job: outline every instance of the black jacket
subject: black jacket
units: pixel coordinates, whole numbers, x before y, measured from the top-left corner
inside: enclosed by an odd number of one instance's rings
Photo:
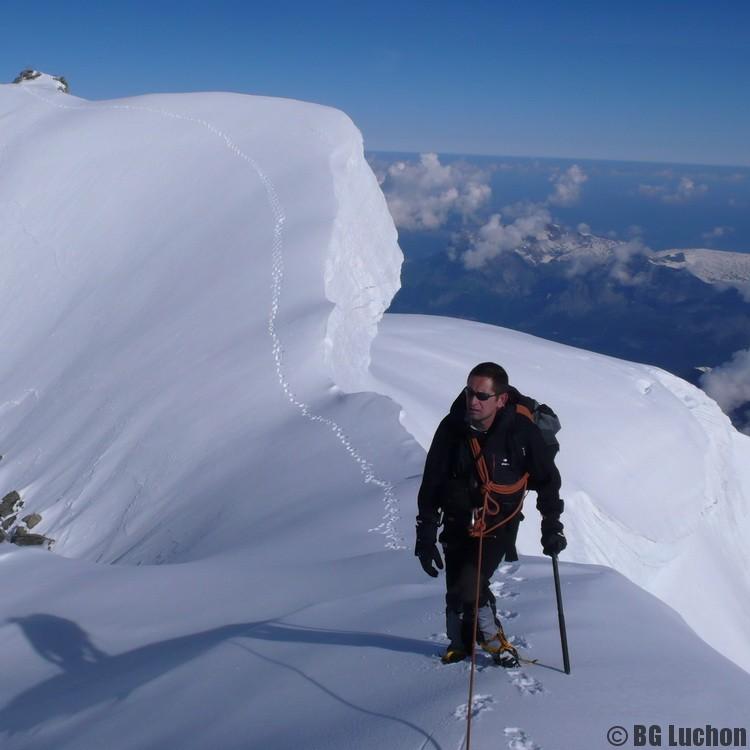
[[[435,543],[441,516],[446,528],[441,541],[460,535],[467,536],[472,508],[482,506],[483,500],[475,463],[469,447],[469,437],[478,437],[493,483],[514,484],[525,472],[529,474],[528,488],[537,492],[537,506],[546,524],[556,523],[563,510],[563,502],[559,495],[561,482],[560,475],[554,462],[554,452],[546,443],[538,427],[527,417],[516,412],[516,405],[523,397],[511,387],[507,405],[499,411],[487,433],[473,431],[467,422],[464,396],[459,397],[438,427],[427,455],[422,482],[418,495],[417,538],[420,542]],[[495,497],[502,505],[502,517],[518,505],[520,494]]]

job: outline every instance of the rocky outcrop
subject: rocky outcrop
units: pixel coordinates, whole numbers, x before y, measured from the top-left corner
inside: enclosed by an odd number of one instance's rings
[[[41,546],[46,545],[49,550],[54,540],[40,534],[33,534],[28,532],[42,521],[41,513],[33,513],[24,517],[17,523],[18,515],[24,503],[18,491],[12,491],[4,496],[0,502],[0,543],[7,540],[14,544],[21,546]]]
[[[11,542],[19,546],[41,546],[47,544],[49,549],[49,547],[53,541],[42,535],[29,533],[23,527],[19,526],[15,530],[10,539]]]
[[[31,529],[35,527],[42,519],[41,515],[37,513],[33,513],[26,516],[21,521],[25,524],[26,528]]]
[[[20,495],[17,491],[12,491],[4,496],[0,502],[0,520],[15,514],[19,511],[23,504]]]
[[[20,84],[31,81],[36,81],[43,78],[55,84],[57,89],[64,93],[69,93],[69,85],[64,76],[51,76],[33,69],[25,69],[14,79],[13,84]]]

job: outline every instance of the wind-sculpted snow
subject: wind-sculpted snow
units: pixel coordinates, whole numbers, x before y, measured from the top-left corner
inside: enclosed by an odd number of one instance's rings
[[[490,359],[504,364],[518,389],[555,408],[563,425],[559,458],[566,506],[564,518],[569,545],[562,559],[610,565],[672,606],[715,648],[750,670],[750,554],[747,547],[750,530],[750,439],[736,431],[715,403],[699,389],[657,368],[621,361],[493,326],[445,318],[386,314],[373,348],[373,388],[392,396],[403,407],[402,422],[426,448],[437,424],[465,381],[467,371],[479,361]],[[521,527],[518,549],[527,554],[539,554],[539,514],[533,509]],[[411,383],[411,373],[420,372],[418,389]],[[510,595],[502,586],[496,590],[500,598]],[[707,616],[707,612],[722,612],[721,617]]]
[[[95,103],[64,95],[38,78],[32,87],[0,86],[0,454],[0,492],[19,490],[28,511],[42,511],[40,530],[56,539],[51,552],[1,544],[3,675],[0,685],[0,744],[4,750],[147,750],[177,747],[187,750],[458,748],[466,731],[467,664],[442,666],[444,581],[426,578],[412,553],[413,511],[424,452],[399,424],[399,405],[375,393],[342,393],[361,382],[374,324],[396,281],[400,256],[384,202],[361,158],[361,137],[342,113],[296,102],[221,94],[159,96]],[[573,674],[563,674],[548,560],[524,557],[520,565],[502,566],[493,585],[510,640],[540,663],[504,672],[483,657],[478,666],[473,747],[598,748],[610,725],[639,721],[739,725],[745,716],[749,676],[710,649],[664,604],[607,568],[561,563]],[[439,412],[455,385],[444,367],[455,359],[444,341],[432,341],[432,350],[416,361],[405,355],[389,364],[414,401],[429,395],[428,413]],[[564,400],[556,390],[550,400],[578,425],[576,388],[570,383]],[[638,394],[661,392],[656,376],[636,368]],[[591,380],[607,376],[598,359],[585,360]],[[540,368],[529,389],[544,396],[547,376]],[[427,324],[420,345],[432,340]]]
[[[61,553],[130,562],[179,560],[247,541],[250,530],[299,492],[290,475],[305,470],[328,432],[368,487],[364,494],[380,493],[384,509],[370,524],[384,533],[388,545],[399,545],[393,525],[398,510],[391,483],[377,473],[372,454],[357,447],[356,428],[331,416],[342,400],[333,383],[352,390],[367,369],[376,323],[397,288],[401,255],[383,197],[364,158],[360,134],[342,112],[297,102],[222,94],[147,97],[109,102],[89,102],[62,94],[42,79],[1,89],[3,182],[0,191],[4,349],[0,377],[4,417],[1,427],[4,487],[21,490],[27,506],[43,514],[45,532]]]

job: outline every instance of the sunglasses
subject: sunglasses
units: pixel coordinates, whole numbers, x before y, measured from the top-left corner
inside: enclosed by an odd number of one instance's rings
[[[464,389],[467,399],[471,399],[471,397],[476,397],[478,400],[483,402],[488,400],[493,397],[498,397],[500,394],[489,393],[477,391],[473,390],[471,387],[467,386]]]

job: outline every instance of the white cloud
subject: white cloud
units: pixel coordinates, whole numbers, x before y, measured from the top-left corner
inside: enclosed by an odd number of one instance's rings
[[[546,226],[551,222],[551,216],[548,210],[540,204],[527,204],[525,214],[519,215],[511,224],[502,224],[502,214],[493,214],[487,223],[482,226],[470,242],[471,248],[463,253],[461,257],[466,268],[471,269],[481,268],[488,260],[496,257],[504,252],[518,249],[526,240],[535,239],[539,240],[547,238]],[[519,206],[515,205],[514,210],[519,211]]]
[[[614,262],[609,275],[621,284],[628,286],[635,286],[647,281],[647,274],[642,271],[633,272],[632,263],[633,259],[639,256],[644,256],[648,257],[653,252],[637,237],[630,241],[621,243],[615,246],[612,251]]]
[[[647,184],[639,184],[638,188],[638,192],[649,197],[659,197],[663,195],[667,192],[667,187]]]
[[[702,238],[707,242],[710,243],[715,240],[726,236],[734,232],[734,228],[727,226],[715,226],[713,229],[702,234]]]
[[[676,185],[662,185],[640,184],[637,190],[643,195],[661,200],[662,202],[672,204],[683,203],[700,196],[704,194],[708,191],[708,186],[702,183],[696,183],[691,177],[681,177]]]
[[[548,203],[561,206],[571,206],[579,200],[582,186],[584,182],[588,180],[588,176],[584,172],[578,165],[571,165],[564,173],[553,175],[549,180],[554,183],[554,191],[548,198]]]
[[[549,204],[569,206],[576,202],[580,197],[581,187],[588,177],[578,165],[573,165],[563,172],[554,174],[550,179],[554,186],[554,191],[541,203],[519,202],[505,207],[502,214],[494,213],[470,240],[470,249],[462,253],[461,257],[466,268],[471,269],[480,268],[488,261],[504,252],[517,249],[530,240],[544,240],[548,238],[547,227],[553,220],[548,208]],[[510,223],[502,224],[503,213],[507,219],[513,219]],[[587,233],[591,231],[588,225],[582,224],[578,227],[584,227]]]
[[[701,384],[705,391],[728,413],[750,401],[750,349],[736,351],[730,360],[708,372],[701,377]]]
[[[400,161],[390,165],[387,169],[381,184],[395,223],[400,228],[415,230],[426,229],[438,229],[446,223],[451,215],[458,215],[465,219],[470,217],[489,200],[491,193],[487,174],[484,170],[463,162],[442,166],[436,153],[420,154],[420,160],[417,164]]]
[[[463,162],[442,165],[436,153],[420,154],[419,163],[399,161],[384,167],[378,163],[373,166],[395,222],[399,228],[413,230],[433,230],[441,228],[453,217],[459,217],[465,222],[478,224],[480,210],[487,205],[491,196],[489,177],[491,172],[517,166],[501,164],[485,169]],[[469,235],[469,249],[459,255],[467,268],[479,268],[488,260],[508,250],[516,249],[529,239],[547,239],[546,226],[553,220],[548,207],[552,205],[569,206],[580,198],[582,186],[589,178],[577,164],[562,172],[557,172],[549,178],[555,188],[544,201],[537,203],[522,202],[502,208],[502,213],[493,214],[478,230]]]
[[[592,234],[590,225],[582,222],[577,225],[577,230],[580,234],[584,235],[588,235]]]
[[[697,184],[691,179],[687,177],[682,177],[679,182],[676,192],[673,196],[668,195],[665,200],[677,202],[682,202],[706,193],[708,189],[707,185],[703,184]]]

